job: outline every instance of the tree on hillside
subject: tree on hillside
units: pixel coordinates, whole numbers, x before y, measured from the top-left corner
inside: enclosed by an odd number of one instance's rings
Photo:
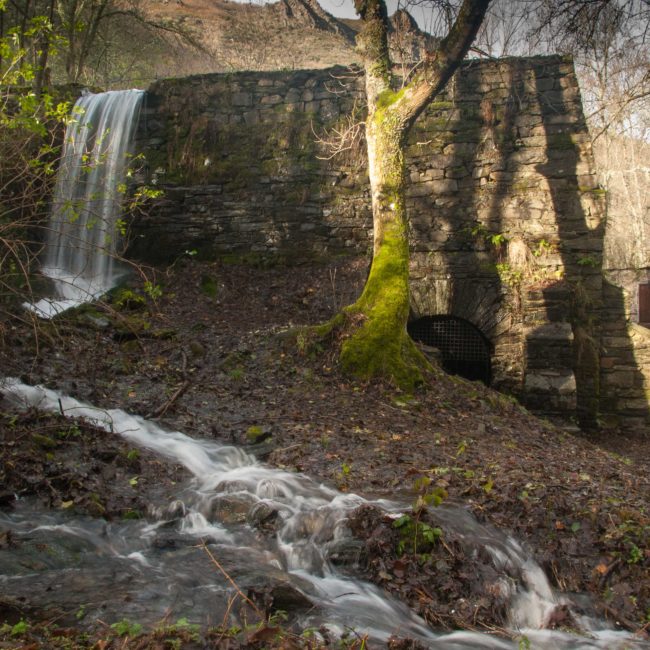
[[[148,53],[151,47],[157,45],[162,53],[166,35],[171,39],[166,45],[179,38],[192,45],[199,47],[186,29],[171,22],[149,16],[144,12],[142,0],[0,0],[0,39],[13,39],[23,52],[33,74],[31,81],[37,93],[51,80],[59,82],[117,84],[130,83],[131,79],[123,79],[136,67],[142,65],[143,53]],[[98,79],[97,74],[100,69],[104,74],[107,61],[111,68],[109,78]],[[0,51],[0,72],[6,69],[6,57]],[[134,43],[137,56],[134,60]]]
[[[642,0],[539,0],[535,12],[538,22],[536,29],[537,37],[547,50],[570,53],[574,57],[580,80],[586,116],[594,137],[607,133],[647,139],[647,120],[650,103],[650,56],[648,45],[650,38],[650,1]]]
[[[357,37],[357,48],[363,60],[367,103],[366,136],[374,231],[373,258],[368,278],[361,296],[330,323],[345,328],[340,360],[344,370],[360,378],[383,377],[408,390],[422,379],[422,373],[428,364],[407,333],[406,327],[409,310],[409,245],[405,195],[406,181],[404,149],[410,129],[426,107],[445,87],[467,53],[484,19],[491,0],[463,0],[459,7],[446,0],[434,3],[447,14],[455,9],[455,18],[446,35],[414,70],[398,91],[395,86],[388,44],[389,23],[385,0],[355,0],[355,8],[362,21],[362,27]]]

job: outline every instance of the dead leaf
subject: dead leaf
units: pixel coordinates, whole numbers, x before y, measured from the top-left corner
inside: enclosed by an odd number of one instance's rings
[[[248,642],[253,642],[257,641],[262,642],[269,642],[274,640],[278,637],[281,632],[281,628],[275,627],[263,626],[248,636]]]

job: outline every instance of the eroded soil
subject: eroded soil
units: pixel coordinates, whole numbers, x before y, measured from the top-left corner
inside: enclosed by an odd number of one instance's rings
[[[288,269],[256,269],[183,260],[154,279],[163,292],[154,302],[134,279],[131,292],[118,292],[112,303],[78,311],[38,326],[35,340],[31,324],[16,321],[5,324],[2,362],[5,375],[54,388],[104,407],[119,407],[160,421],[188,434],[248,445],[271,464],[308,474],[344,491],[401,499],[414,505],[411,520],[442,532],[430,545],[379,512],[365,507],[351,520],[351,528],[363,543],[362,565],[355,570],[409,603],[437,628],[499,629],[504,623],[504,606],[493,576],[480,572],[463,546],[436,516],[435,502],[464,504],[481,520],[511,533],[526,546],[561,591],[591,594],[598,614],[645,638],[650,624],[650,454],[646,440],[612,432],[577,436],[533,416],[515,402],[479,384],[437,373],[426,387],[410,398],[382,384],[362,385],[338,374],[334,355],[328,350],[305,351],[285,330],[293,326],[321,322],[354,298],[364,280],[365,264],[361,261]],[[14,495],[34,495],[52,507],[110,519],[145,515],[148,504],[182,477],[184,471],[84,424],[31,412],[21,415],[5,404],[0,422],[2,463],[0,507],[11,508]],[[272,647],[270,632],[251,639],[221,638],[207,647]],[[27,602],[5,606],[7,620],[29,614]],[[545,625],[571,627],[574,623],[558,610]],[[6,631],[3,648],[23,646]],[[292,647],[306,647],[304,637]],[[183,637],[184,648],[196,641]]]

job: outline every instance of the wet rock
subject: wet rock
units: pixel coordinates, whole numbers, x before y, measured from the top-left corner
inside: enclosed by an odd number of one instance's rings
[[[247,517],[248,523],[253,527],[267,534],[277,532],[283,522],[280,514],[280,510],[277,505],[264,501],[256,503],[248,512]]]
[[[328,558],[333,565],[340,566],[355,566],[364,563],[364,554],[365,544],[359,540],[350,537],[335,541],[328,554]]]
[[[13,504],[16,499],[15,494],[11,492],[7,491],[2,491],[4,492],[0,492],[0,508],[9,508],[13,507]]]
[[[263,461],[267,459],[276,448],[275,442],[271,439],[264,442],[254,444],[249,447],[249,451],[259,460]]]
[[[311,609],[314,605],[310,599],[294,586],[287,582],[273,586],[271,591],[273,609],[290,612],[300,610]]]
[[[179,540],[177,536],[172,533],[161,533],[154,538],[151,543],[152,548],[165,551],[169,550],[173,550],[179,547]]]
[[[250,501],[243,498],[232,497],[216,497],[210,501],[208,505],[202,509],[202,513],[208,521],[229,524],[240,523],[246,521],[248,512],[250,507]]]

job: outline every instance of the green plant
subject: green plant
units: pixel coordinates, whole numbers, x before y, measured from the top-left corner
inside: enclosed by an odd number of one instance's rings
[[[552,244],[545,239],[540,239],[537,243],[535,247],[532,252],[533,256],[540,257],[551,252],[554,248]]]
[[[480,223],[477,223],[471,227],[466,227],[463,231],[465,234],[470,236],[475,239],[483,240],[496,249],[500,249],[505,244],[509,241],[505,235],[506,234],[490,232],[486,226]]]
[[[73,423],[66,429],[61,430],[57,432],[57,437],[63,439],[67,439],[73,437],[78,437],[82,435],[82,431],[76,423]]]
[[[488,477],[484,484],[481,486],[484,492],[489,495],[492,492],[494,485],[493,479],[490,477]]]
[[[580,266],[585,267],[598,268],[599,262],[597,258],[591,255],[582,255],[577,260],[577,264]]]
[[[521,285],[523,279],[523,275],[522,271],[513,269],[509,263],[498,263],[494,266],[502,283],[513,288]]]
[[[413,490],[416,494],[416,498],[413,504],[413,515],[405,514],[401,516],[393,522],[393,527],[400,531],[400,539],[397,546],[398,553],[410,552],[425,559],[432,549],[435,543],[442,534],[442,530],[420,520],[430,505],[437,506],[441,504],[447,496],[447,492],[443,487],[434,484],[431,478],[427,476],[420,476],[413,482]]]
[[[11,628],[10,633],[11,636],[19,636],[23,635],[27,633],[29,629],[29,624],[22,618],[18,623],[14,624]]]
[[[245,373],[242,367],[237,367],[232,369],[231,369],[228,374],[231,380],[236,381],[240,381],[244,379]]]
[[[131,289],[123,288],[115,292],[112,297],[112,302],[115,308],[119,310],[136,310],[146,305],[146,301],[145,298]]]
[[[503,233],[497,233],[489,235],[489,241],[494,247],[498,248],[507,243],[507,239]]]
[[[216,298],[218,291],[218,284],[216,280],[212,276],[208,275],[202,275],[200,281],[200,288],[203,293],[210,298]]]
[[[639,562],[643,559],[644,555],[643,551],[635,544],[631,542],[631,546],[627,561],[629,565],[630,564],[635,564]]]
[[[400,539],[397,545],[397,552],[401,555],[408,551],[416,555],[420,554],[427,555],[432,549],[437,540],[442,536],[442,530],[438,527],[433,527],[428,524],[421,521],[416,517],[406,514],[404,514],[393,522],[393,528],[398,529],[400,533]]]
[[[138,636],[142,632],[143,628],[141,624],[132,622],[127,619],[123,619],[113,624],[109,627],[119,636],[132,636],[130,637]]]

